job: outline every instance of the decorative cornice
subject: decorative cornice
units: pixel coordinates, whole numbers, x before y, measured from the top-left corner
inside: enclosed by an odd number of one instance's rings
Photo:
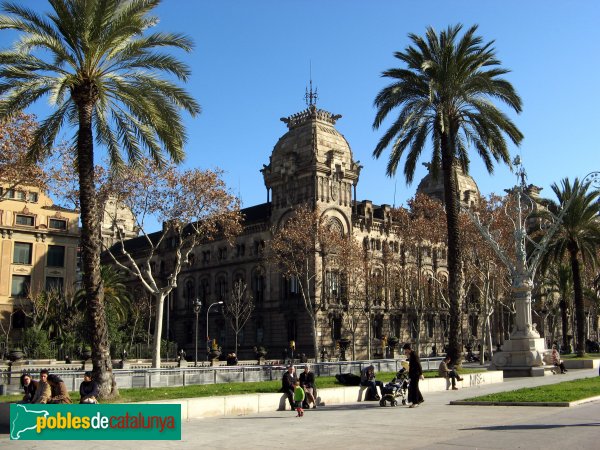
[[[341,115],[335,115],[327,111],[318,108],[314,105],[310,105],[307,109],[288,117],[281,118],[280,120],[286,124],[290,130],[298,127],[310,121],[319,120],[329,124],[334,125],[338,119],[342,117]]]

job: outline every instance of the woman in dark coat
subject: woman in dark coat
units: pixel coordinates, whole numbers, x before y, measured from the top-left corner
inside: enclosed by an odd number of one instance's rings
[[[408,402],[411,403],[410,408],[414,408],[424,401],[421,393],[419,389],[419,382],[423,377],[422,367],[418,355],[411,348],[410,344],[406,343],[403,347],[404,353],[409,359],[409,377],[410,381],[408,389]]]
[[[24,391],[24,395],[23,399],[21,403],[32,403],[36,391],[38,386],[38,382],[33,380],[29,373],[24,373],[26,374],[21,375],[20,380],[21,385]]]
[[[99,389],[98,384],[93,380],[93,376],[92,372],[86,372],[84,375],[84,381],[80,385],[80,404],[94,404],[98,403]]]

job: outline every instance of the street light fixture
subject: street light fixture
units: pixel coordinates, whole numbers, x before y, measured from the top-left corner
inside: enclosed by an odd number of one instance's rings
[[[193,310],[196,316],[195,329],[195,362],[194,367],[197,367],[198,357],[198,319],[202,304],[200,300],[196,298],[193,304]]]
[[[206,314],[206,333],[207,351],[207,355],[206,357],[208,361],[208,352],[210,349],[209,327],[209,313],[211,308],[216,305],[220,305],[224,303],[223,301],[219,301],[213,303],[208,306]]]

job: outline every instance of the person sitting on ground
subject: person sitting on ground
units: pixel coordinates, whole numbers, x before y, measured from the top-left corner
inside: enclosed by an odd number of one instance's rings
[[[304,368],[304,371],[300,374],[299,378],[300,384],[303,389],[305,393],[305,398],[303,407],[309,410],[311,402],[313,405],[313,409],[317,407],[316,400],[316,394],[315,377],[314,373],[310,371],[310,367],[307,363]]]
[[[296,379],[294,386],[294,405],[296,409],[297,413],[297,417],[302,417],[304,413],[303,407],[303,403],[305,399],[305,393],[303,389],[300,385],[300,381]]]
[[[228,366],[234,366],[238,364],[238,360],[237,356],[235,352],[231,352],[233,353],[229,353],[226,360]]]
[[[36,391],[38,386],[38,382],[33,380],[31,374],[25,372],[20,378],[20,384],[24,391],[24,395],[21,403],[32,403]]]
[[[377,400],[381,399],[377,391],[377,386],[379,386],[381,391],[383,387],[383,383],[381,381],[375,380],[375,374],[374,367],[375,366],[371,365],[364,368],[361,372],[361,386],[368,387],[368,394],[367,398]]]
[[[47,380],[51,390],[51,397],[48,402],[50,404],[71,404],[72,402],[70,398],[69,393],[65,384],[61,378],[56,375],[52,374],[47,376]]]
[[[37,388],[31,402],[33,404],[46,404],[50,400],[51,394],[51,388],[47,380],[48,376],[48,370],[42,369],[40,372],[40,380],[38,384]]]
[[[458,374],[455,369],[450,369],[449,366],[451,360],[450,356],[446,356],[441,362],[438,369],[439,376],[451,380],[452,389],[457,390],[456,384],[456,380],[460,381],[464,380]]]
[[[564,365],[564,363],[561,359],[556,345],[553,345],[552,350],[552,357],[553,365],[558,367],[560,368],[561,374],[563,374],[567,372],[567,370]]]
[[[84,374],[84,381],[80,385],[80,404],[98,404],[99,389],[98,385],[93,379],[93,373],[89,371]]]
[[[287,397],[292,411],[294,411],[294,387],[297,380],[293,365],[287,365],[287,371],[283,374],[282,381],[282,391]]]

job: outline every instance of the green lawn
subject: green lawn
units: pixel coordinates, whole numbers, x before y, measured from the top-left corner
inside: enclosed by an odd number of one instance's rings
[[[120,397],[112,403],[122,403],[185,398],[262,393],[277,393],[281,387],[280,379],[274,381],[252,382],[242,382],[202,385],[190,385],[183,387],[142,388],[128,389],[119,389]],[[324,388],[341,387],[334,376],[323,376],[317,378],[317,388]],[[377,372],[377,379],[385,383],[389,382],[395,376],[395,372]],[[0,396],[0,402],[12,402],[21,400],[23,395]],[[482,369],[464,369],[459,372],[462,374],[481,372],[486,370]],[[423,375],[427,378],[437,377],[437,370],[435,371],[426,371]],[[79,403],[79,392],[72,392],[71,397],[74,403]]]
[[[515,403],[518,402],[570,402],[592,397],[600,396],[600,377],[589,378],[570,381],[545,386],[541,386],[533,388],[526,388],[513,391],[504,392],[466,399],[466,401],[505,402]]]
[[[572,354],[561,355],[561,358],[565,360],[567,359],[572,360],[593,359],[600,359],[600,353],[588,353],[583,357],[577,357],[575,353],[570,353]]]

